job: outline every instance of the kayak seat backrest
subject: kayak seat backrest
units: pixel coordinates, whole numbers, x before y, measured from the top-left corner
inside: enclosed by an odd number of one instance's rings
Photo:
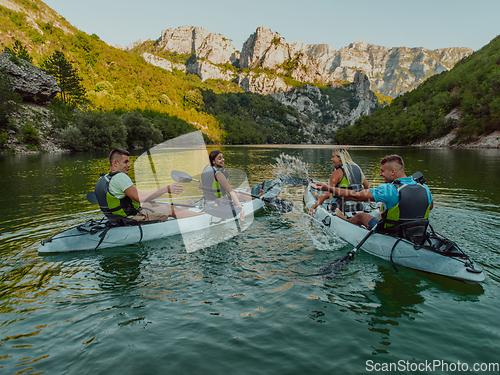
[[[427,229],[429,225],[429,220],[425,219],[418,219],[416,220],[412,220],[402,221],[396,225],[388,228],[383,228],[384,226],[383,219],[378,223],[376,231],[382,233],[387,234],[405,239],[419,246],[423,245],[427,241],[428,237]]]
[[[364,211],[365,210],[365,206],[363,202],[350,201],[338,198],[332,202],[328,204],[328,210],[331,212],[335,212],[336,208],[339,208],[343,213],[350,212]]]

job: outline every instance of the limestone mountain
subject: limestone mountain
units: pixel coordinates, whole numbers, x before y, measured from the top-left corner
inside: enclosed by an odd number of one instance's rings
[[[307,44],[300,42],[287,43],[281,35],[261,26],[246,40],[239,54],[233,43],[221,35],[211,33],[198,27],[185,26],[172,30],[164,30],[160,38],[155,42],[156,50],[193,55],[186,63],[187,71],[198,75],[202,80],[211,79],[235,80],[244,90],[264,94],[270,94],[291,89],[295,84],[289,80],[305,83],[328,85],[337,82],[352,82],[357,71],[362,70],[370,81],[373,90],[386,96],[395,97],[415,88],[430,76],[449,70],[460,60],[473,52],[471,48],[460,47],[431,50],[423,48],[394,47],[390,48],[367,43],[359,40],[337,51],[327,44]]]
[[[410,145],[421,142],[428,142],[445,136],[456,144],[475,142],[485,135],[500,131],[500,36],[496,36],[490,43],[458,63],[450,70],[430,78],[417,88],[396,98],[391,104],[369,116],[363,117],[353,126],[339,130],[335,135],[337,142],[347,144],[396,145]],[[498,140],[491,145],[497,148]]]

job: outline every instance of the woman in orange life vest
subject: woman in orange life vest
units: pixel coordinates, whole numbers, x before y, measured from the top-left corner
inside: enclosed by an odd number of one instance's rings
[[[229,197],[231,198],[233,204],[240,208],[241,206],[240,199],[248,199],[249,196],[235,192],[231,187],[228,181],[230,177],[224,167],[225,164],[223,155],[221,151],[212,151],[209,155],[210,165],[206,166],[202,173],[200,187],[203,191],[204,197],[207,201],[212,201],[219,205],[226,205],[230,204]],[[240,212],[240,220],[244,220],[244,211],[242,207]],[[259,196],[265,193],[261,190]],[[250,188],[248,188],[246,192],[250,193]]]
[[[364,189],[362,188],[368,189],[370,185],[360,168],[352,159],[346,149],[340,148],[333,149],[331,160],[335,168],[329,179],[328,185],[332,187],[348,188],[357,191]],[[316,192],[312,191],[318,201],[309,209],[309,215],[313,215],[316,208],[328,199],[332,199],[333,195],[326,190],[320,197]],[[342,203],[339,198],[333,205],[331,205],[330,210],[335,211]]]

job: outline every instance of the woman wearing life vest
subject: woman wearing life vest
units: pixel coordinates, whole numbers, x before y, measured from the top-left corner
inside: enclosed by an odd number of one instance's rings
[[[218,205],[226,205],[233,204],[238,207],[241,207],[240,199],[245,199],[246,195],[240,195],[232,189],[228,181],[230,177],[224,167],[225,163],[223,155],[221,151],[212,151],[209,155],[210,164],[205,167],[201,175],[201,180],[200,187],[203,191],[204,197],[207,201],[215,202]],[[244,220],[244,211],[243,207],[240,212],[240,220]],[[261,194],[265,193],[261,189]]]
[[[370,185],[359,166],[352,160],[348,151],[342,148],[333,149],[331,160],[335,168],[329,179],[328,186],[349,189],[356,191],[362,190],[363,188],[368,189]],[[333,195],[326,190],[320,197],[316,192],[312,191],[318,201],[309,209],[309,215],[313,215],[316,208],[328,199],[332,200]],[[330,211],[335,211],[336,208],[344,206],[344,200],[338,199],[330,205]]]

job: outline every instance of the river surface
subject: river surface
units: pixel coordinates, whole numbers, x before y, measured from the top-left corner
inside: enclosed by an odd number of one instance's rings
[[[467,150],[353,147],[349,151],[374,187],[380,184],[379,161],[386,154],[397,153],[405,158],[407,174],[422,171],[435,199],[430,221],[435,230],[453,239],[486,273],[486,281],[476,286],[400,267],[398,273],[386,262],[360,251],[346,269],[334,280],[313,276],[323,266],[352,248],[339,238],[327,236],[303,211],[302,187],[284,188],[281,197],[295,202],[294,211],[283,215],[268,208],[257,214],[249,228],[230,240],[188,254],[180,236],[138,245],[78,253],[39,256],[36,249],[41,240],[92,218],[101,218],[98,208],[85,200],[86,192],[92,190],[99,173],[108,171],[107,155],[84,153],[0,157],[2,219],[0,224],[0,374],[353,374],[378,373],[454,373],[464,369],[498,373],[500,342],[500,193],[500,150]],[[251,184],[272,178],[279,161],[298,160],[306,165],[310,177],[326,181],[332,170],[330,149],[324,146],[270,147],[222,147],[227,166],[244,169]]]

